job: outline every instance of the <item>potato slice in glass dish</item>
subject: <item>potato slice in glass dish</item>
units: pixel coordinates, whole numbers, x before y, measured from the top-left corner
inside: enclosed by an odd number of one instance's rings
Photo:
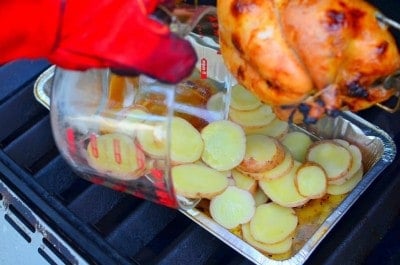
[[[87,148],[87,160],[89,165],[100,173],[109,175],[109,176],[125,180],[136,179],[140,177],[145,169],[145,156],[142,150],[136,146],[133,139],[126,135],[119,133],[109,133],[111,134],[97,135],[91,135]]]
[[[174,187],[176,194],[189,198],[197,199],[204,198],[210,199],[219,194],[223,192],[228,186],[228,177],[224,174],[216,170],[204,165],[194,164],[183,164],[181,165],[173,166],[171,170],[171,174]]]

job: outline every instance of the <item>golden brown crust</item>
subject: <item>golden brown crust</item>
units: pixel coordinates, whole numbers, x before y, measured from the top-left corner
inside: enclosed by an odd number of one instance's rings
[[[222,56],[229,69],[241,84],[254,93],[263,101],[276,107],[284,114],[279,117],[290,117],[284,109],[288,104],[298,108],[300,103],[304,103],[308,109],[303,109],[301,114],[314,120],[343,108],[357,111],[386,100],[393,95],[394,90],[386,90],[382,87],[373,85],[381,78],[387,76],[400,69],[400,55],[395,41],[389,30],[376,19],[378,10],[363,0],[226,0],[217,2],[220,29],[220,39]]]
[[[274,105],[281,104],[289,104],[300,102],[306,94],[310,92],[313,87],[312,81],[309,76],[305,67],[291,48],[286,42],[281,30],[277,14],[277,7],[273,1],[250,0],[228,0],[226,1],[219,1],[218,15],[221,27],[220,30],[220,38],[222,55],[229,68],[238,80],[242,84],[260,96],[263,101]],[[295,84],[292,79],[296,80]]]

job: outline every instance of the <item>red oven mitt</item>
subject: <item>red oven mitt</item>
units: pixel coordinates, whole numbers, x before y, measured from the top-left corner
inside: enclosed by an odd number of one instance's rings
[[[170,83],[178,82],[190,74],[197,59],[194,51],[189,42],[171,33],[168,26],[150,16],[161,0],[15,0],[11,1],[0,1],[0,23],[3,27],[0,31],[0,64],[11,60],[25,58],[46,58],[53,63],[64,68],[79,70],[108,67],[124,73],[142,73],[162,81]]]

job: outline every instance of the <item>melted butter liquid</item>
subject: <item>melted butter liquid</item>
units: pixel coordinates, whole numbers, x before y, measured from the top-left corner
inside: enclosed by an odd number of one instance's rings
[[[218,89],[207,80],[203,79],[194,74],[191,78],[177,85],[175,92],[175,103],[200,109],[205,109],[208,101],[212,95],[218,92]],[[107,97],[107,106],[108,110],[116,110],[124,108],[124,103],[126,99],[126,94],[129,93],[129,89],[127,85],[137,89],[139,86],[138,78],[125,77],[112,74],[111,76],[109,89]],[[144,107],[152,114],[163,116],[167,114],[167,107],[165,103],[165,95],[154,93],[148,93],[143,97],[135,101],[135,105],[139,105]],[[200,130],[208,124],[207,117],[203,117],[192,113],[186,113],[182,111],[176,111],[175,115],[183,118],[187,120],[196,128]]]

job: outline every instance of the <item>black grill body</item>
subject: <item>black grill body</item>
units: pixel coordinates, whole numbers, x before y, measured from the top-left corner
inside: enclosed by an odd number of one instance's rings
[[[50,66],[48,62],[39,60],[32,61],[20,60],[0,66],[0,202],[9,200],[8,209],[13,215],[0,216],[6,218],[17,229],[28,245],[33,241],[32,235],[39,233],[42,238],[37,253],[45,258],[49,264],[74,264],[81,260],[89,264],[189,264],[193,265],[208,264],[246,265],[252,263],[177,211],[87,182],[76,175],[60,156],[52,137],[48,110],[36,101],[33,94],[33,84],[37,77]],[[398,155],[394,161],[363,194],[322,242],[305,264],[400,264],[400,159]],[[372,108],[358,114],[388,132],[400,151],[400,113],[390,114],[376,108]],[[400,8],[400,2],[374,1],[388,15],[395,19]],[[6,233],[0,231],[0,237],[7,237]],[[11,192],[17,200],[9,199]]]

